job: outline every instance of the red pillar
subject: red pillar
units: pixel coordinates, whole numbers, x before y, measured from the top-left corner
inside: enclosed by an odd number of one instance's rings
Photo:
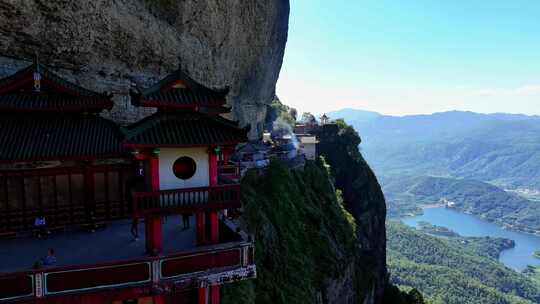
[[[152,215],[145,217],[145,229],[146,249],[148,254],[153,255],[159,254],[162,250],[162,234],[161,219],[159,216]]]
[[[211,304],[219,304],[220,300],[220,289],[219,285],[215,285],[210,287],[210,294]]]
[[[206,214],[203,212],[199,212],[197,213],[196,214],[196,225],[197,241],[197,245],[202,245],[206,244]]]
[[[164,304],[166,303],[165,300],[164,296],[158,295],[160,296],[154,296],[153,299],[153,303],[156,304]]]
[[[151,188],[152,191],[158,191],[160,190],[159,169],[159,158],[154,156],[149,159],[150,165]]]
[[[210,243],[215,244],[219,243],[219,220],[217,211],[212,211],[208,213],[209,217],[210,225]]]
[[[212,148],[209,152],[209,186],[213,186],[218,184],[218,177],[217,172],[218,168],[217,163],[217,154],[213,150]]]
[[[146,249],[148,254],[153,255],[159,254],[162,250],[162,237],[161,216],[151,215],[145,218],[145,229]],[[150,182],[150,186],[152,191],[160,191],[159,174],[159,158],[153,155],[149,160]]]
[[[217,211],[212,211],[208,213],[208,218],[210,226],[210,243],[214,244],[219,242],[219,227],[218,216]],[[218,184],[217,165],[217,155],[212,148],[209,152],[209,185],[214,186]]]
[[[222,149],[221,154],[222,152],[223,161],[226,165],[229,162],[230,158],[234,151],[234,147],[226,147]]]
[[[209,304],[207,300],[207,288],[203,287],[205,288],[198,288],[197,291],[198,300],[197,303],[200,304]]]

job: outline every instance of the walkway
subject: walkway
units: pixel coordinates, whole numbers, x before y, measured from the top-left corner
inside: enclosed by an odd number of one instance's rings
[[[137,258],[146,256],[145,249],[144,222],[139,223],[139,241],[134,241],[130,232],[131,220],[122,220],[109,223],[105,228],[99,229],[93,233],[86,231],[78,231],[62,233],[41,239],[33,238],[22,238],[10,240],[0,240],[0,273],[30,270],[35,262],[46,255],[49,248],[54,248],[58,262],[57,266],[61,266],[102,263]],[[163,228],[163,254],[169,254],[194,248],[196,243],[195,218],[191,216],[191,229],[183,231],[181,215],[164,217]]]

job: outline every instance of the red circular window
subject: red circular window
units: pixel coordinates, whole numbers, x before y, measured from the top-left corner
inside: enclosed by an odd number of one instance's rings
[[[185,180],[190,178],[193,177],[196,171],[196,163],[192,158],[185,156],[179,158],[174,162],[173,167],[173,172],[174,174],[177,178]]]

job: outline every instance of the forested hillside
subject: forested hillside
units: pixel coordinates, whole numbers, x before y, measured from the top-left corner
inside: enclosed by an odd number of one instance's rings
[[[420,290],[429,301],[434,304],[471,304],[486,303],[495,304],[518,303],[538,303],[540,299],[540,287],[538,283],[525,276],[505,267],[495,259],[487,256],[489,251],[482,250],[479,246],[468,247],[454,241],[432,236],[415,230],[395,221],[391,221],[387,223],[388,243],[388,264],[392,282],[404,288],[414,287]]]

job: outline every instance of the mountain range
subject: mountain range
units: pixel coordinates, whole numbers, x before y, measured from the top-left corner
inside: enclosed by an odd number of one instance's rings
[[[390,116],[374,112],[352,109],[344,109],[326,114],[333,119],[342,118],[356,129],[362,138],[361,150],[363,154],[379,176],[389,175],[434,176],[473,179],[491,183],[506,189],[521,189],[538,190],[540,186],[540,116],[530,116],[518,114],[483,114],[459,111],[442,112],[429,115]]]

